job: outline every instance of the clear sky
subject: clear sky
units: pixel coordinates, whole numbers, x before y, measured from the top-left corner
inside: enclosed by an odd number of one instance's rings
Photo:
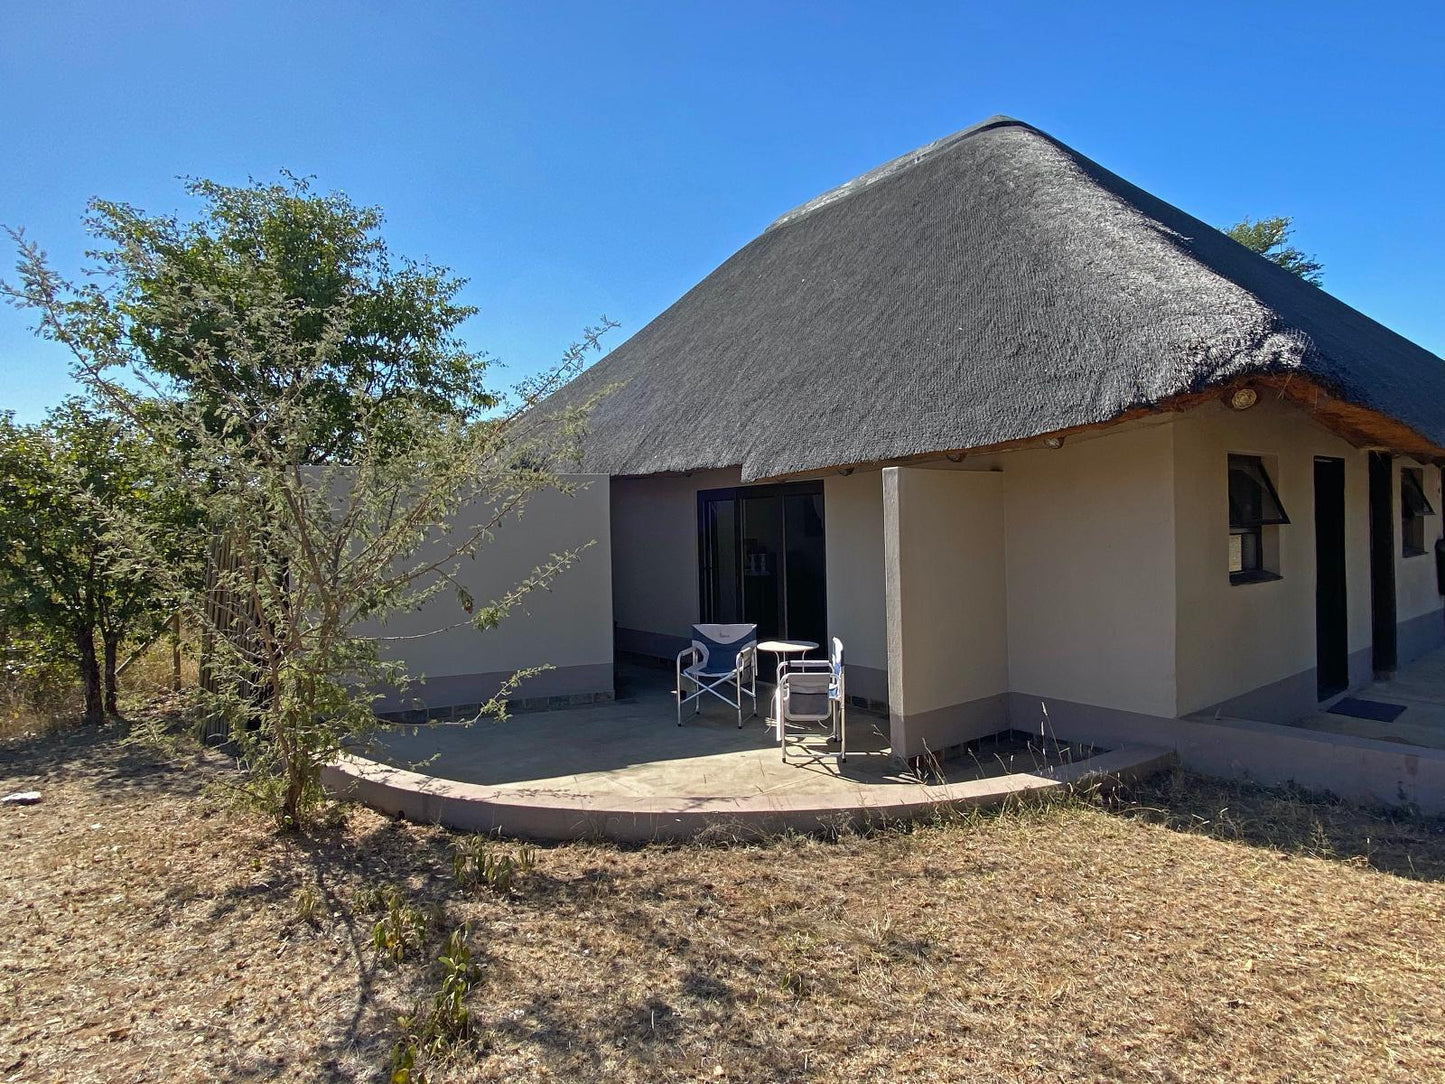
[[[80,266],[84,202],[98,194],[161,212],[186,208],[177,176],[272,179],[282,166],[385,209],[393,249],[450,266],[471,279],[464,296],[483,310],[464,330],[518,375],[554,360],[583,324],[603,312],[622,323],[614,344],[636,331],[783,211],[894,156],[998,112],[1027,120],[1146,189],[1216,225],[1275,212],[1295,215],[1298,245],[1323,260],[1328,290],[1438,354],[1445,350],[1445,2],[1056,3],[548,3],[46,2],[0,4],[0,223],[24,226],[68,273]],[[69,390],[64,357],[29,334],[27,316],[0,309],[0,406],[32,421]]]

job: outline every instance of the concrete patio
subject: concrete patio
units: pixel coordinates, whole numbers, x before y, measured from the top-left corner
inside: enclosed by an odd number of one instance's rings
[[[327,785],[384,810],[460,828],[547,839],[599,836],[631,841],[685,837],[719,824],[742,836],[907,818],[944,806],[984,806],[1047,790],[1157,770],[1172,759],[1158,748],[1133,747],[1104,751],[1060,743],[1041,744],[1013,732],[975,743],[922,778],[903,767],[887,748],[888,720],[850,708],[848,761],[838,765],[822,734],[791,747],[790,761],[784,762],[765,716],[768,687],[759,685],[759,714],[738,730],[732,711],[717,703],[677,727],[667,671],[622,667],[616,701],[584,707],[516,715],[505,721],[390,726],[377,732],[369,746],[328,769]]]
[[[1352,695],[1355,699],[1402,706],[1406,709],[1393,722],[1377,721],[1326,712],[1322,712],[1306,717],[1293,725],[1306,729],[1434,749],[1445,749],[1445,649],[1429,654],[1398,671],[1392,680],[1374,682]]]
[[[733,712],[719,702],[706,703],[699,715],[685,714],[683,727],[676,726],[669,676],[660,670],[625,668],[619,671],[619,696],[614,702],[560,710],[516,714],[504,721],[399,725],[377,733],[369,755],[381,762],[442,778],[508,790],[640,797],[683,794],[694,798],[776,794],[824,794],[849,785],[916,785],[925,782],[893,758],[888,747],[888,719],[856,709],[849,710],[849,748],[846,763],[838,764],[825,734],[790,736],[788,762],[784,762],[766,717],[770,687],[759,683],[758,714],[738,729]],[[967,756],[946,761],[926,782],[940,784],[1050,767],[1089,755],[1083,747],[1032,748],[1017,735],[976,743]]]

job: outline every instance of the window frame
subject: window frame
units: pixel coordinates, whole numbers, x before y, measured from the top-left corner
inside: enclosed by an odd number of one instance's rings
[[[1435,515],[1435,511],[1431,505],[1424,491],[1424,467],[1402,466],[1400,470],[1400,488],[1401,556],[1405,558],[1424,556],[1428,552],[1425,543],[1425,517]]]
[[[1289,524],[1290,520],[1262,456],[1230,452],[1227,457],[1227,493],[1233,487],[1235,474],[1242,474],[1259,488],[1259,515],[1246,517],[1237,514],[1239,503],[1230,497],[1228,504],[1230,538],[1240,537],[1241,568],[1229,570],[1230,584],[1235,585],[1275,581],[1283,578],[1278,572],[1268,567],[1265,529]]]

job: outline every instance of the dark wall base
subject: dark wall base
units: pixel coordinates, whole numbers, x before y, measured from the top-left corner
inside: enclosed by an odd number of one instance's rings
[[[1373,652],[1369,646],[1353,653],[1349,657],[1349,675],[1350,689],[1355,690],[1367,685],[1374,679],[1372,658]]]
[[[879,710],[886,715],[889,692],[887,670],[869,667],[847,662],[845,652],[846,690],[851,698],[861,698],[871,710]]]
[[[375,703],[377,714],[392,715],[417,716],[421,719],[467,717],[475,714],[478,706],[491,700],[512,676],[511,671],[430,677],[402,693],[390,691]],[[524,679],[508,700],[509,710],[531,710],[560,708],[614,698],[614,667],[609,663],[555,668]]]
[[[619,627],[614,627],[614,645],[618,652],[674,661],[678,653],[686,649],[692,641],[686,637]]]
[[[1191,717],[1204,718],[1220,717],[1278,723],[1288,723],[1314,713],[1317,709],[1317,671],[1313,667],[1284,679],[1247,692],[1191,714]],[[1367,661],[1370,652],[1365,652]]]
[[[1005,703],[1006,693],[924,712],[906,715],[890,711],[890,729],[891,749],[894,756],[905,759],[938,754],[952,747],[992,735],[1008,728],[1008,721]]]
[[[1434,610],[1399,623],[1397,627],[1397,649],[1398,665],[1404,666],[1445,645],[1445,611]]]
[[[1414,807],[1430,815],[1445,813],[1445,751],[1319,732],[1261,722],[1163,718],[1013,692],[1008,695],[1008,713],[1014,729],[1033,730],[1045,704],[1054,738],[1112,748],[1138,743],[1173,750],[1184,768],[1217,777],[1248,780],[1267,785],[1292,784],[1371,805]]]
[[[1271,684],[1247,692],[1190,714],[1192,718],[1231,718],[1285,724],[1304,718],[1319,711],[1316,668],[1311,668]],[[1434,611],[1398,624],[1396,638],[1399,664],[1403,666],[1445,646],[1445,612]],[[1364,648],[1349,655],[1350,690],[1357,690],[1375,680],[1372,648]]]

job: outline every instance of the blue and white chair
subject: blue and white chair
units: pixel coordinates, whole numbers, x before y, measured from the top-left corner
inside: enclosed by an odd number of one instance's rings
[[[831,640],[829,660],[790,660],[781,668],[776,697],[776,732],[784,761],[788,759],[788,722],[810,723],[810,729],[820,723],[828,723],[831,730],[829,741],[837,746],[836,751],[822,754],[835,756],[838,763],[846,762],[846,693],[844,671],[843,644],[836,636]],[[808,759],[816,759],[816,755],[810,754]]]
[[[752,715],[756,715],[757,624],[701,624],[692,626],[692,646],[677,654],[677,723],[681,727],[683,704],[693,703],[695,716],[700,710],[702,696],[710,694],[736,710],[739,729],[743,724],[742,704],[744,696],[752,700]]]

